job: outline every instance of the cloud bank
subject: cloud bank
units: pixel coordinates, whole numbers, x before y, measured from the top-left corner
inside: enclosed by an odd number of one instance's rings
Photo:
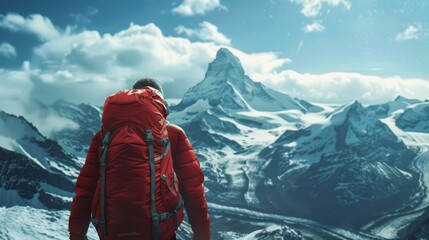
[[[152,23],[143,26],[131,24],[126,28],[115,33],[101,34],[97,31],[86,30],[78,32],[64,31],[52,25],[56,32],[35,48],[30,62],[24,62],[21,69],[0,69],[1,86],[0,91],[0,109],[14,114],[26,116],[47,134],[64,127],[72,128],[77,126],[71,122],[62,121],[63,125],[53,126],[52,122],[58,122],[56,116],[38,111],[43,105],[52,103],[59,99],[79,103],[83,102],[101,105],[107,96],[121,89],[130,88],[133,82],[142,77],[154,77],[163,83],[167,98],[177,98],[182,96],[186,90],[203,79],[208,65],[214,58],[218,49],[223,46],[214,39],[203,41],[192,41],[185,37],[165,36],[159,27]],[[343,103],[357,99],[365,103],[378,103],[392,100],[398,95],[415,98],[425,99],[429,90],[429,82],[422,79],[405,79],[397,76],[387,77],[370,76],[361,74],[336,72],[321,74],[300,73],[292,70],[284,70],[292,60],[273,52],[247,53],[230,46],[229,48],[241,61],[246,72],[250,77],[275,89],[309,101],[331,103]],[[40,16],[44,23],[52,23],[48,18]],[[36,36],[40,36],[40,31],[27,31]],[[33,29],[29,26],[21,25],[20,29]],[[19,16],[16,19],[33,19]],[[26,23],[32,25],[32,20]]]
[[[392,100],[399,95],[410,98],[417,98],[423,100],[428,99],[429,83],[427,80],[413,78],[405,79],[398,76],[386,77],[373,76],[346,72],[332,72],[324,74],[319,74],[301,73],[291,70],[287,70],[266,75],[255,74],[254,78],[263,82],[268,86],[282,91],[294,96],[311,102],[326,103],[343,103],[358,100],[366,104],[374,104],[383,103]]]
[[[25,62],[23,69],[13,70],[3,69],[3,90],[11,92],[0,97],[3,103],[8,102],[17,104],[38,101],[48,104],[60,99],[77,103],[83,102],[101,105],[107,96],[121,89],[130,88],[133,82],[142,77],[152,77],[162,81],[167,97],[181,97],[187,89],[203,79],[209,62],[213,60],[218,49],[224,46],[225,39],[221,40],[214,38],[203,41],[191,41],[187,38],[181,37],[165,36],[156,24],[139,25],[131,24],[127,28],[112,34],[101,34],[96,31],[87,30],[75,33],[59,30],[60,35],[45,41],[35,48],[30,62]],[[230,47],[232,51],[240,57],[246,70],[250,74],[257,72],[267,73],[289,62],[288,58],[280,58],[276,53],[268,52],[248,54],[237,49]],[[206,23],[201,26],[214,27],[210,23]],[[216,30],[212,32],[225,36]],[[14,76],[21,76],[19,82]],[[18,94],[20,101],[14,101]],[[38,36],[39,32],[33,31],[34,35]],[[31,19],[20,16],[19,19]],[[0,109],[6,109],[3,104]],[[19,85],[23,80],[25,84]],[[26,90],[22,92],[24,85]]]

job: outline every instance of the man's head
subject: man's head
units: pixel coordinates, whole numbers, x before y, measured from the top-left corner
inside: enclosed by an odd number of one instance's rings
[[[144,78],[135,82],[133,86],[133,89],[140,89],[147,86],[154,88],[160,91],[163,96],[163,91],[162,87],[160,83],[154,79],[148,78]]]

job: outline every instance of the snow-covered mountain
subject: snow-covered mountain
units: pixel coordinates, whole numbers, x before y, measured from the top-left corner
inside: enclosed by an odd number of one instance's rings
[[[429,102],[425,102],[421,103],[415,104],[405,109],[403,113],[398,116],[396,120],[396,125],[403,130],[408,131],[424,133],[429,133]]]
[[[407,202],[418,189],[418,174],[410,169],[415,155],[387,125],[378,119],[422,101],[399,97],[389,103],[365,108],[360,102],[354,102],[338,107],[334,110],[313,104],[308,104],[283,94],[283,101],[271,95],[272,99],[267,97],[271,91],[261,84],[253,82],[244,72],[238,59],[225,49],[220,49],[215,60],[210,64],[204,79],[187,92],[181,102],[172,109],[170,121],[181,125],[187,132],[202,162],[205,173],[209,199],[264,208],[335,224],[343,222],[344,226],[357,228],[374,215],[400,207],[403,202]],[[352,214],[342,214],[345,210]]]
[[[60,100],[46,107],[57,115],[63,118],[69,119],[80,126],[75,129],[65,129],[61,131],[54,132],[52,135],[52,139],[56,140],[66,151],[84,159],[89,148],[89,145],[94,135],[101,127],[101,108],[93,105],[85,104],[80,104],[78,105]]]
[[[61,209],[68,209],[70,205],[74,189],[74,184],[72,180],[76,177],[80,169],[81,165],[76,157],[68,153],[56,142],[43,136],[33,125],[23,118],[0,111],[0,187],[0,206],[12,206],[16,205],[37,207],[38,208]]]
[[[373,111],[374,111],[377,116],[381,118],[383,118],[387,117],[397,110],[402,110],[408,107],[409,106],[419,103],[423,102],[417,99],[412,99],[401,96],[397,96],[394,100],[395,101],[390,101],[384,104],[372,105],[368,107],[368,110]]]
[[[218,52],[214,61],[210,64],[203,80],[187,91],[180,103],[172,107],[168,120],[172,123],[177,124],[184,128],[197,151],[198,155],[203,162],[203,166],[207,179],[206,186],[212,189],[214,194],[236,195],[241,203],[246,187],[247,170],[243,171],[242,166],[251,172],[256,171],[261,162],[250,163],[247,158],[256,159],[250,155],[255,155],[258,150],[274,141],[285,128],[293,128],[302,123],[301,116],[311,112],[321,112],[323,108],[289,96],[266,87],[262,84],[255,82],[246,75],[240,61],[228,49],[222,48]],[[233,189],[228,187],[235,181]]]
[[[307,165],[308,166],[312,163],[318,162],[324,153],[339,151],[345,150],[351,146],[361,145],[376,146],[390,146],[389,150],[385,149],[381,152],[376,153],[389,157],[392,153],[396,152],[396,147],[401,147],[398,149],[406,149],[405,145],[394,135],[392,131],[373,114],[373,112],[364,108],[361,103],[356,101],[351,103],[343,105],[323,118],[307,127],[296,130],[288,130],[283,134],[272,144],[266,148],[260,153],[260,157],[269,161],[265,171],[273,170],[275,175],[279,176],[292,169],[290,167]]]
[[[70,179],[76,177],[80,169],[81,165],[78,158],[64,150],[57,142],[42,135],[32,124],[22,117],[20,117],[0,111],[0,147],[4,148],[8,150],[22,154],[51,173],[62,174],[70,178]]]
[[[69,234],[67,228],[68,224],[69,210],[51,210],[22,206],[15,206],[11,207],[0,207],[0,240],[25,240],[29,239],[34,240],[44,240],[51,239],[60,240],[69,239]],[[88,240],[95,240],[99,239],[93,227],[91,227],[88,232],[87,237]]]
[[[210,106],[220,106],[224,109],[237,110],[248,110],[271,111],[276,111],[288,109],[296,109],[301,111],[316,110],[319,108],[303,101],[302,103],[298,100],[269,88],[260,83],[255,82],[246,75],[239,59],[235,56],[226,48],[221,48],[217,53],[216,58],[209,66],[203,81],[202,81],[187,91],[182,100],[175,108],[180,110],[192,105],[200,101],[207,100]]]
[[[60,209],[69,209],[74,189],[74,183],[64,175],[59,173],[54,173],[49,171],[29,157],[23,155],[0,147],[0,206],[12,207],[16,205],[23,206],[29,206],[37,208]]]
[[[426,200],[425,183],[429,183],[429,176],[424,174],[425,158],[415,159],[416,152],[428,139],[428,103],[401,97],[385,104],[370,106],[366,108],[359,102],[354,102],[337,107],[306,102],[276,91],[254,81],[246,75],[238,59],[227,49],[220,49],[202,81],[190,89],[179,103],[172,104],[168,121],[184,128],[200,159],[205,176],[206,193],[212,218],[213,239],[301,239],[302,235],[334,239],[378,239],[380,235],[372,237],[372,232],[362,232],[359,227],[372,220],[392,213],[407,217],[405,210],[412,212],[413,207]],[[0,239],[12,236],[25,236],[26,232],[38,235],[33,239],[42,239],[45,235],[59,240],[68,235],[66,229],[57,235],[36,230],[45,226],[46,231],[62,231],[48,227],[50,214],[54,223],[65,225],[69,212],[51,210],[67,208],[73,194],[73,183],[81,166],[93,134],[100,129],[100,107],[59,101],[45,107],[56,115],[73,121],[79,128],[61,130],[53,133],[50,140],[41,134],[33,125],[23,118],[0,112],[0,222],[3,216],[34,215],[42,219],[40,224],[22,232],[13,221],[7,224],[13,231],[0,227]],[[184,223],[179,232],[179,239],[187,239],[192,235],[190,226]],[[13,205],[32,206],[27,208]],[[420,140],[414,144],[413,139]]]
[[[287,211],[301,212],[305,217],[309,213],[321,221],[338,224],[345,223],[350,227],[357,224],[361,224],[365,217],[369,217],[368,212],[374,214],[378,211],[383,211],[389,208],[399,207],[405,201],[417,190],[417,175],[409,169],[415,155],[389,128],[377,118],[373,111],[366,109],[357,101],[338,108],[321,121],[302,129],[287,131],[270,146],[261,151],[258,157],[268,162],[263,168],[264,184],[258,187],[259,195],[263,202],[269,202],[277,209]],[[269,195],[268,192],[277,192]]]

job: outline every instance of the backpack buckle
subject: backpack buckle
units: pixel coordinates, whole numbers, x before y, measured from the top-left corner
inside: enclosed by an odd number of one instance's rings
[[[153,143],[153,137],[151,129],[147,129],[145,130],[146,134],[146,139],[148,143],[149,144]]]

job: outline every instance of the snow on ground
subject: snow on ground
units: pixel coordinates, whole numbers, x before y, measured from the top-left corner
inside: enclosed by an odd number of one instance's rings
[[[416,132],[403,131],[403,130],[396,126],[395,119],[396,119],[398,115],[402,113],[402,110],[397,110],[399,111],[394,112],[392,116],[384,119],[380,120],[387,125],[395,135],[399,137],[405,144],[409,146],[413,146],[422,147],[429,146],[429,134],[426,133]]]
[[[188,122],[193,118],[199,113],[209,109],[211,107],[208,101],[209,100],[199,100],[193,104],[192,105],[187,107],[185,110],[177,112],[172,112],[167,118],[167,120],[172,119],[174,120],[173,124],[177,124],[180,125]]]
[[[9,207],[16,205],[20,205],[24,206],[28,205],[35,206],[41,208],[45,208],[44,204],[42,203],[37,199],[38,195],[36,195],[31,199],[26,199],[20,196],[18,192],[15,190],[7,190],[4,188],[0,188],[0,197],[1,195],[0,202],[0,206],[4,206]]]
[[[32,138],[36,138],[34,139],[41,141],[45,138],[40,134],[35,127],[30,124],[24,119],[22,117],[18,117],[14,115],[8,114],[0,110],[0,131],[2,136],[8,137],[14,139],[21,139],[25,137]]]
[[[251,146],[266,146],[271,143],[275,141],[282,133],[288,129],[297,129],[292,124],[285,121],[276,115],[271,113],[255,112],[242,112],[235,114],[238,116],[242,115],[252,117],[256,119],[260,118],[264,118],[264,120],[278,126],[278,127],[270,129],[261,129],[250,127],[244,125],[239,123],[233,119],[224,117],[218,118],[223,121],[232,123],[240,130],[240,134],[218,133],[227,138],[237,142],[246,147]]]
[[[0,207],[0,239],[3,240],[24,240],[28,239],[35,240],[63,240],[69,238],[68,231],[68,219],[70,212],[68,211],[58,211],[39,209],[30,207],[16,206],[11,207]],[[94,228],[91,225],[87,236],[89,240],[94,240],[98,239],[97,235]]]

